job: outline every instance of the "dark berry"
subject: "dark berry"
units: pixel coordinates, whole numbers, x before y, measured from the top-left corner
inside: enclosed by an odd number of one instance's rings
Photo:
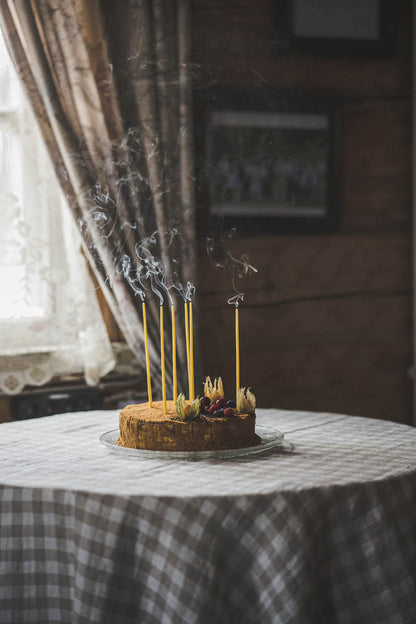
[[[223,413],[225,417],[233,417],[234,415],[234,411],[231,407],[227,407],[227,408],[223,410]]]
[[[214,417],[218,417],[217,418],[225,416],[224,415],[224,409],[218,409],[213,413]]]
[[[225,407],[227,403],[227,400],[223,397],[219,398],[215,403],[215,404],[217,407],[217,409],[221,409]]]
[[[208,397],[204,396],[200,398],[201,407],[206,408],[208,408],[210,405],[210,400]]]
[[[236,401],[234,400],[228,400],[226,403],[227,408],[236,408]]]

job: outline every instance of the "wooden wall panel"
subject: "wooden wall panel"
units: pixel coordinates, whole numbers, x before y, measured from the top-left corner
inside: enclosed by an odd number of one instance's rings
[[[232,250],[237,255],[247,253],[260,272],[244,282],[246,297],[240,311],[242,382],[255,388],[260,406],[342,412],[411,423],[411,385],[408,375],[412,352],[410,201],[410,51],[409,39],[410,7],[409,2],[400,2],[400,34],[397,56],[385,60],[316,58],[298,56],[278,57],[273,53],[272,3],[263,0],[258,3],[197,0],[193,5],[193,57],[197,82],[205,83],[293,87],[333,93],[338,97],[342,119],[339,198],[340,224],[338,233],[327,235],[281,236],[262,235],[239,237]],[[204,374],[223,375],[229,394],[234,389],[234,312],[226,302],[231,293],[230,275],[211,267],[201,239],[199,259],[199,298],[200,342]]]
[[[373,293],[410,294],[411,273],[409,260],[411,248],[410,233],[370,234],[341,233],[333,235],[295,236],[262,236],[237,240],[231,248],[233,254],[238,257],[248,252],[259,272],[244,279],[241,284],[246,293],[245,305],[264,305],[271,302],[301,301],[311,298],[347,297],[356,294],[360,295]],[[201,246],[199,270],[201,274],[199,280],[205,306],[211,309],[219,307],[225,303],[232,292],[230,274],[213,266]]]
[[[8,396],[2,395],[4,396],[0,396],[0,423],[2,422],[6,422],[11,421],[9,406],[10,406],[10,399]]]
[[[241,383],[253,385],[260,406],[276,406],[282,408],[319,410],[360,414],[406,422],[405,406],[408,400],[405,370],[408,363],[408,348],[406,343],[408,319],[394,300],[388,296],[379,298],[367,297],[355,297],[351,300],[309,301],[301,305],[293,303],[288,305],[242,308],[240,318],[242,343],[241,348]],[[215,324],[205,316],[206,324],[202,328],[214,345],[208,373],[218,374],[218,362],[221,364],[226,389],[232,393],[234,386],[233,310],[223,309],[215,313]]]
[[[410,366],[410,242],[407,234],[371,235],[340,234],[336,236],[288,237],[268,237],[252,239],[250,247],[251,256],[258,261],[259,273],[245,281],[246,298],[240,309],[241,354],[242,382],[253,386],[259,398],[259,405],[355,413],[407,422],[411,396],[407,371]],[[214,267],[201,255],[202,290],[200,299],[201,341],[207,374],[216,375],[222,373],[228,389],[234,386],[234,347],[233,310],[226,302],[230,292],[230,276]],[[247,241],[240,240],[232,251],[238,255],[247,248]],[[396,405],[394,413],[390,410],[395,400]]]
[[[394,100],[385,100],[370,99],[359,102],[345,102],[343,112],[343,119],[340,194],[341,226],[343,231],[353,229],[357,231],[389,231],[393,228],[399,230],[410,229],[410,126],[411,114],[409,98],[399,98]]]
[[[193,58],[195,76],[201,82],[215,81],[226,84],[271,85],[289,87],[309,87],[321,90],[337,90],[348,93],[371,95],[394,94],[409,94],[410,48],[410,13],[409,2],[398,0],[397,5],[401,13],[396,56],[390,59],[374,60],[363,58],[355,59],[303,56],[282,56],[274,53],[274,31],[273,0],[259,0],[255,3],[249,0],[235,2],[227,0],[194,0],[192,20]]]

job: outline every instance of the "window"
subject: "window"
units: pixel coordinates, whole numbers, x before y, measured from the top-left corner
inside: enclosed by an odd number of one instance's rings
[[[94,383],[114,366],[111,348],[93,287],[80,251],[80,241],[35,120],[6,49],[4,41],[0,35],[0,322],[0,388],[7,393],[18,393],[26,384],[43,385],[55,375],[84,372],[88,383]]]
[[[46,211],[36,210],[53,191],[53,182],[50,167],[32,116],[27,106],[18,80],[1,39],[0,62],[0,82],[1,86],[0,109],[0,187],[1,191],[0,244],[3,251],[0,272],[0,291],[2,295],[0,302],[0,321],[28,319],[45,319],[48,313],[49,290],[41,279],[38,271],[31,272],[30,266],[50,266],[50,250],[48,244],[49,225],[46,218]]]

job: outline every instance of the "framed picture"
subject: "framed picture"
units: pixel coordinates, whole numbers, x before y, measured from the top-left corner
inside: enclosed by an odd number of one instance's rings
[[[275,28],[275,49],[278,54],[289,54],[293,53],[339,57],[389,57],[395,55],[397,44],[397,19],[400,1],[394,2],[387,0],[274,0]]]
[[[228,224],[253,232],[274,230],[283,233],[293,233],[335,231],[337,224],[337,204],[336,200],[339,141],[339,130],[335,104],[329,100],[315,97],[310,94],[285,95],[272,89],[241,90],[220,88],[199,94],[198,118],[194,121],[197,134],[199,221],[204,230],[211,217],[223,219]]]

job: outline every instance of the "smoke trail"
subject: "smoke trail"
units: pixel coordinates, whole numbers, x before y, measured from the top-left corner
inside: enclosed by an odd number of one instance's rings
[[[132,289],[135,294],[140,296],[142,302],[145,298],[145,288],[141,280],[141,275],[142,267],[138,267],[135,272],[136,278],[142,288],[138,287],[135,281],[131,276],[132,271],[131,260],[129,256],[126,253],[121,259],[119,264],[117,268],[117,273],[122,275]]]
[[[196,292],[195,287],[189,280],[185,286],[179,281],[172,284],[171,288],[177,291],[177,292],[182,298],[184,302],[188,302],[193,300]]]
[[[208,256],[215,267],[222,268],[231,273],[231,282],[233,290],[235,294],[226,301],[232,305],[238,306],[244,299],[245,292],[237,287],[237,281],[247,276],[258,272],[258,269],[249,262],[249,257],[245,254],[238,258],[232,254],[228,247],[232,239],[236,233],[236,229],[232,228],[226,236],[220,236],[217,238],[206,237],[206,248]]]
[[[157,244],[157,240],[156,238],[157,232],[154,233],[144,239],[139,243],[137,243],[135,248],[137,256],[143,265],[144,268],[145,278],[150,280],[151,291],[159,298],[159,302],[162,307],[164,300],[160,287],[169,294],[168,290],[164,288],[161,276],[163,276],[163,266],[161,262],[157,262],[149,249]],[[156,281],[157,286],[154,285]]]

